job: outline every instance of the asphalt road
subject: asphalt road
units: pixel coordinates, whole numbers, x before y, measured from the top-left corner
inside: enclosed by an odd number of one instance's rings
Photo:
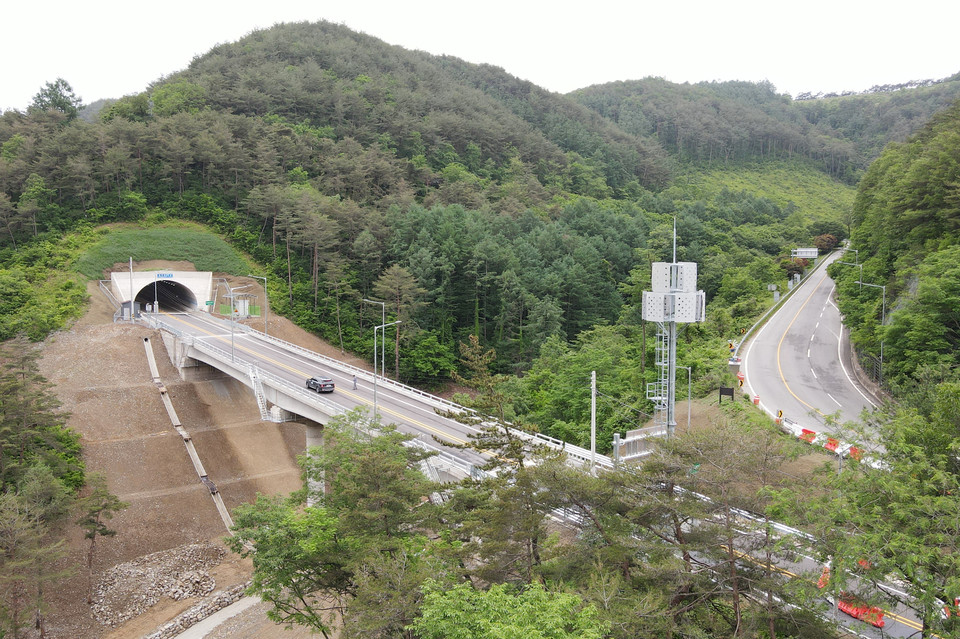
[[[822,431],[832,422],[858,421],[863,411],[880,403],[868,391],[856,383],[852,376],[846,345],[846,337],[839,310],[833,300],[834,282],[826,273],[826,266],[837,258],[836,254],[826,258],[815,270],[789,297],[781,307],[749,341],[743,358],[744,386],[752,396],[759,397],[759,406],[773,417],[782,411],[783,417],[809,430]]]
[[[758,396],[760,408],[775,418],[781,410],[788,426],[797,432],[802,428],[820,432],[832,430],[833,424],[859,420],[863,412],[879,404],[880,400],[856,382],[852,374],[846,331],[842,324],[840,312],[833,299],[835,289],[833,281],[826,273],[826,267],[840,255],[834,254],[824,259],[754,336],[749,340],[743,353],[742,369],[745,375],[744,386],[751,396]],[[913,637],[921,627],[915,612],[902,604],[886,608],[886,624],[882,631],[835,611],[835,618],[853,632],[866,637]],[[897,592],[893,587],[887,586],[888,591]]]

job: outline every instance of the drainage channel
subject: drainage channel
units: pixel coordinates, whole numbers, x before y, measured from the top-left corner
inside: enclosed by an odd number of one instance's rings
[[[172,424],[177,432],[181,437],[201,483],[209,490],[216,507],[228,532],[233,525],[232,519],[215,484],[208,476],[197,453],[189,432],[185,430],[180,422],[166,388],[161,380],[149,337],[143,339],[150,372],[154,383],[158,389],[162,401]]]

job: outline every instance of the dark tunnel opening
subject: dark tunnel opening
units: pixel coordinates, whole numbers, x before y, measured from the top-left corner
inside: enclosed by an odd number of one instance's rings
[[[149,304],[151,309],[156,301],[161,312],[181,312],[197,310],[197,300],[193,293],[186,287],[172,280],[158,280],[154,283],[147,285],[138,292],[135,299],[142,310],[146,310]]]

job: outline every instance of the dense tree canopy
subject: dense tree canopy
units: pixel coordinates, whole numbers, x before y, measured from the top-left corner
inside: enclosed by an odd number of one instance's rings
[[[659,78],[610,83],[578,90],[570,94],[573,98],[615,122],[626,131],[640,137],[654,137],[663,147],[682,160],[704,165],[752,162],[787,157],[800,157],[813,160],[823,171],[853,184],[887,143],[904,140],[935,114],[957,99],[960,88],[960,75],[941,80],[924,82],[895,91],[880,87],[864,93],[814,97],[809,95],[795,101],[768,83],[726,82],[706,82],[678,85]]]
[[[888,148],[871,167],[860,186],[854,208],[855,228],[852,245],[863,269],[836,266],[834,272],[840,283],[841,307],[858,343],[878,355],[882,344],[887,380],[898,387],[909,387],[917,381],[925,368],[956,372],[960,348],[960,320],[958,300],[959,273],[956,266],[960,250],[960,196],[957,189],[960,182],[960,105],[954,105],[934,118],[927,127],[908,142]],[[868,287],[855,284],[861,273]]]

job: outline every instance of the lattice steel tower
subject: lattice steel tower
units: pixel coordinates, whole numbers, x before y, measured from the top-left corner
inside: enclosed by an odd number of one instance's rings
[[[658,380],[647,384],[647,396],[655,405],[655,424],[665,429],[668,437],[672,437],[676,428],[675,409],[676,350],[677,323],[702,322],[705,318],[705,292],[696,290],[697,264],[692,262],[676,263],[676,230],[674,225],[674,263],[657,262],[652,264],[652,291],[644,291],[642,299],[642,316],[644,320],[657,322],[658,330],[656,350],[656,365],[658,369]]]

